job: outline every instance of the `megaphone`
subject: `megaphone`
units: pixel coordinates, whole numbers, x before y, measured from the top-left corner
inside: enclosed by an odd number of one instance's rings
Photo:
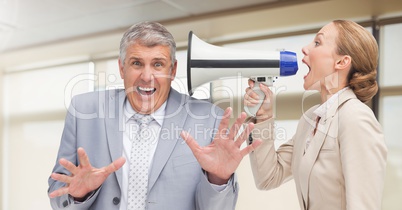
[[[240,77],[250,78],[256,82],[253,89],[259,96],[260,100],[258,105],[251,107],[245,106],[244,108],[248,115],[254,116],[260,107],[265,96],[259,87],[258,83],[262,83],[268,86],[272,86],[275,79],[279,76],[286,76],[295,75],[298,70],[297,59],[296,53],[288,51],[260,52],[246,50],[230,49],[212,45],[203,41],[190,31],[188,41],[187,64],[188,89],[191,96],[197,87],[206,83],[219,79]]]

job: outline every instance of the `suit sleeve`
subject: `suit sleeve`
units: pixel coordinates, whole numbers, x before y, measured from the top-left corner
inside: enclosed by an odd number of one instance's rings
[[[274,142],[274,119],[270,119],[263,122],[256,124],[252,133],[252,138],[262,140],[262,144],[254,151],[250,155],[250,161],[256,187],[261,190],[267,190],[279,187],[282,184],[292,178],[291,165],[292,159],[293,145],[293,141],[292,139],[285,143],[280,146],[276,152]]]
[[[370,109],[363,104],[351,103],[346,103],[344,108],[340,110],[339,121],[339,137],[342,166],[345,182],[346,198],[347,210],[361,209],[370,210],[381,209],[381,203],[385,176],[387,151],[381,127]]]
[[[196,198],[196,210],[234,210],[235,208],[238,196],[238,186],[237,179],[235,174],[233,174],[228,183],[226,188],[222,191],[219,192],[215,190],[209,181],[208,181],[207,177],[203,175],[197,189]]]
[[[238,185],[236,176],[234,173],[229,180],[226,188],[222,191],[217,191],[207,179],[206,175],[202,174],[201,179],[197,187],[196,196],[196,210],[234,210],[236,205],[238,194]],[[215,121],[214,130],[218,129],[220,121],[221,120],[217,119]],[[224,111],[219,109],[217,116],[222,116]]]
[[[62,166],[60,165],[58,161],[60,158],[64,158],[73,163],[77,165],[78,164],[77,155],[77,140],[76,136],[77,132],[77,113],[75,109],[75,102],[74,97],[73,99],[67,113],[65,124],[58,153],[56,163],[54,167],[52,172],[55,173],[70,175],[71,173]],[[57,210],[66,208],[71,209],[81,210],[88,209],[92,204],[96,197],[97,193],[95,191],[94,195],[90,196],[88,200],[84,202],[80,203],[76,203],[71,196],[67,194],[59,197],[54,198],[50,198],[50,202],[53,209]],[[66,185],[65,183],[54,180],[49,177],[48,182],[49,187],[48,189],[48,193],[52,192]]]

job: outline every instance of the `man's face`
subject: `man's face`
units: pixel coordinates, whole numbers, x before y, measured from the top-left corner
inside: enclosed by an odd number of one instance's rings
[[[176,74],[177,62],[172,63],[171,60],[170,50],[168,46],[159,45],[151,47],[144,46],[137,43],[129,46],[126,51],[126,57],[123,66],[119,60],[120,77],[124,80],[124,85],[128,100],[135,111],[136,111],[142,114],[149,114],[154,112],[166,101],[169,94],[171,83],[175,77]]]

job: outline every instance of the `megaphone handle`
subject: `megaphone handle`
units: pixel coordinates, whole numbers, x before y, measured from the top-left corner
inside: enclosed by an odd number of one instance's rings
[[[253,89],[254,92],[258,94],[259,98],[259,101],[257,105],[253,106],[244,106],[244,109],[246,113],[250,116],[256,116],[257,111],[258,111],[262,104],[265,98],[265,96],[264,92],[260,89],[259,84],[258,82],[255,82]]]

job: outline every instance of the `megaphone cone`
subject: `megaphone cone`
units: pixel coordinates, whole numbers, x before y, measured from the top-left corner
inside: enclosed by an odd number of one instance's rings
[[[258,51],[243,50],[231,49],[212,45],[203,41],[190,31],[188,41],[187,64],[188,89],[191,96],[194,92],[194,90],[201,85],[218,79],[240,77],[250,78],[257,82],[261,82],[272,87],[273,79],[278,76],[287,76],[296,74],[298,69],[296,53],[287,51],[262,52]],[[249,111],[248,115],[255,115],[255,111]],[[259,106],[255,108],[258,110]]]

